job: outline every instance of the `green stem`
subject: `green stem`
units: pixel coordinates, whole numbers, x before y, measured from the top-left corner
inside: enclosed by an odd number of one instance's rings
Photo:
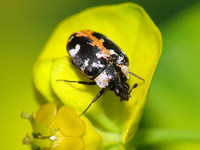
[[[148,146],[157,145],[161,145],[170,143],[189,142],[195,142],[200,143],[200,131],[188,130],[169,129],[150,129],[146,130],[142,129],[144,130],[139,130],[135,136],[127,145],[127,147]]]
[[[103,145],[104,149],[111,147],[113,147],[115,145],[120,145],[121,143],[121,135],[117,133],[108,132],[104,132],[99,130],[99,132],[103,140]]]
[[[120,130],[118,126],[104,113],[100,112],[99,114],[95,113],[94,113],[91,115],[87,117],[91,119],[89,120],[92,120],[92,122],[94,125],[95,126],[102,129],[103,130],[107,130],[105,131],[111,132],[120,133]],[[98,118],[95,117],[98,116]]]

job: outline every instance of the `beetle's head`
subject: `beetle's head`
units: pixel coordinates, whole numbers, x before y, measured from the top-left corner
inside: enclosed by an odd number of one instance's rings
[[[120,83],[116,85],[114,89],[115,94],[120,97],[122,98],[120,99],[121,101],[124,100],[128,101],[128,100],[130,96],[129,85],[126,83]]]

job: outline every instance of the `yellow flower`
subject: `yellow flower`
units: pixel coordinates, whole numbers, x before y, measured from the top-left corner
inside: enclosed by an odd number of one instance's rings
[[[130,63],[129,67],[130,71],[145,79],[145,82],[143,83],[135,77],[130,75],[130,79],[126,82],[132,87],[135,83],[139,83],[138,87],[132,91],[130,100],[125,102],[120,102],[120,98],[115,95],[113,91],[107,90],[105,94],[94,104],[90,108],[85,115],[95,127],[102,136],[103,144],[104,149],[111,147],[118,147],[125,146],[127,142],[131,140],[135,133],[142,115],[153,74],[161,54],[162,42],[161,35],[158,29],[143,8],[133,3],[123,3],[123,4],[103,6],[88,9],[81,12],[66,19],[58,25],[45,47],[37,61],[34,68],[34,83],[39,92],[44,96],[47,101],[62,103],[70,106],[78,112],[83,112],[91,101],[101,89],[97,85],[91,86],[56,81],[61,80],[88,81],[90,80],[85,77],[70,63],[70,59],[66,51],[66,43],[70,35],[75,32],[87,29],[101,33],[111,39],[127,54]]]
[[[97,144],[100,148],[100,140],[98,134],[93,131],[90,130],[92,129],[86,129],[86,122],[79,118],[79,117],[74,110],[70,107],[66,105],[63,106],[57,110],[56,105],[52,103],[48,103],[44,105],[37,111],[37,112],[30,116],[24,115],[23,114],[24,118],[28,118],[30,120],[33,130],[33,135],[29,134],[24,138],[23,143],[26,144],[30,144],[34,147],[39,147],[43,150],[75,150],[90,149],[91,145],[92,144]],[[92,143],[85,143],[85,137],[89,135],[85,133],[88,132],[93,135],[93,138],[97,138],[97,143],[93,139]],[[91,128],[89,126],[89,124],[87,128]]]

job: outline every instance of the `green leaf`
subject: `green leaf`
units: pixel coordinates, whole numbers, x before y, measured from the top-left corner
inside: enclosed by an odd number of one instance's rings
[[[166,149],[175,150],[200,150],[200,118],[199,120],[200,113],[199,109],[200,103],[200,93],[199,95],[200,83],[199,77],[200,71],[200,60],[199,62],[200,54],[200,41],[199,43],[200,35],[200,29],[199,31],[200,24],[199,20],[200,16],[200,2],[181,12],[160,26],[163,35],[164,43],[162,56],[158,66],[152,87],[145,113],[142,121],[142,125],[139,129],[138,134],[133,140],[141,149],[156,150],[168,150]]]
[[[112,91],[107,91],[98,101],[94,103],[86,113],[86,115],[95,126],[99,132],[115,133],[119,135],[122,139],[117,138],[110,139],[115,143],[125,143],[132,138],[136,130],[141,117],[146,100],[146,98],[153,74],[161,53],[161,47],[162,45],[160,32],[143,9],[139,6],[131,3],[125,3],[123,4],[97,7],[88,9],[66,19],[57,27],[39,58],[36,68],[41,67],[42,73],[35,68],[35,77],[39,77],[35,81],[36,86],[41,93],[45,93],[50,102],[54,92],[63,103],[71,106],[80,113],[83,112],[91,101],[101,89],[97,86],[90,86],[61,82],[56,80],[68,80],[87,81],[89,80],[85,77],[70,63],[69,58],[65,49],[67,40],[72,33],[86,29],[92,30],[103,34],[112,39],[128,56],[130,63],[130,71],[140,76],[145,79],[145,83],[144,83],[132,75],[128,81],[129,85],[132,86],[136,83],[140,83],[138,87],[134,89],[128,102],[119,102],[120,98],[116,96]],[[47,68],[39,65],[46,61],[52,61],[52,66]],[[47,85],[46,89],[39,86],[43,82]],[[47,70],[46,75],[42,74]],[[42,75],[39,80],[40,74]],[[42,78],[46,76],[48,78]],[[53,91],[50,90],[52,87]]]

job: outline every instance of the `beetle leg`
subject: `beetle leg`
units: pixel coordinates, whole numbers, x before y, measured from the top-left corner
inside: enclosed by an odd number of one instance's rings
[[[131,72],[129,72],[130,74],[143,81],[144,82],[146,81],[141,77]]]
[[[105,92],[105,89],[102,89],[90,103],[87,107],[79,116],[83,115],[90,107],[92,104],[93,103]]]
[[[63,80],[55,80],[58,81],[71,82],[73,82],[86,85],[96,85],[96,82],[92,82],[82,81],[77,81]]]

